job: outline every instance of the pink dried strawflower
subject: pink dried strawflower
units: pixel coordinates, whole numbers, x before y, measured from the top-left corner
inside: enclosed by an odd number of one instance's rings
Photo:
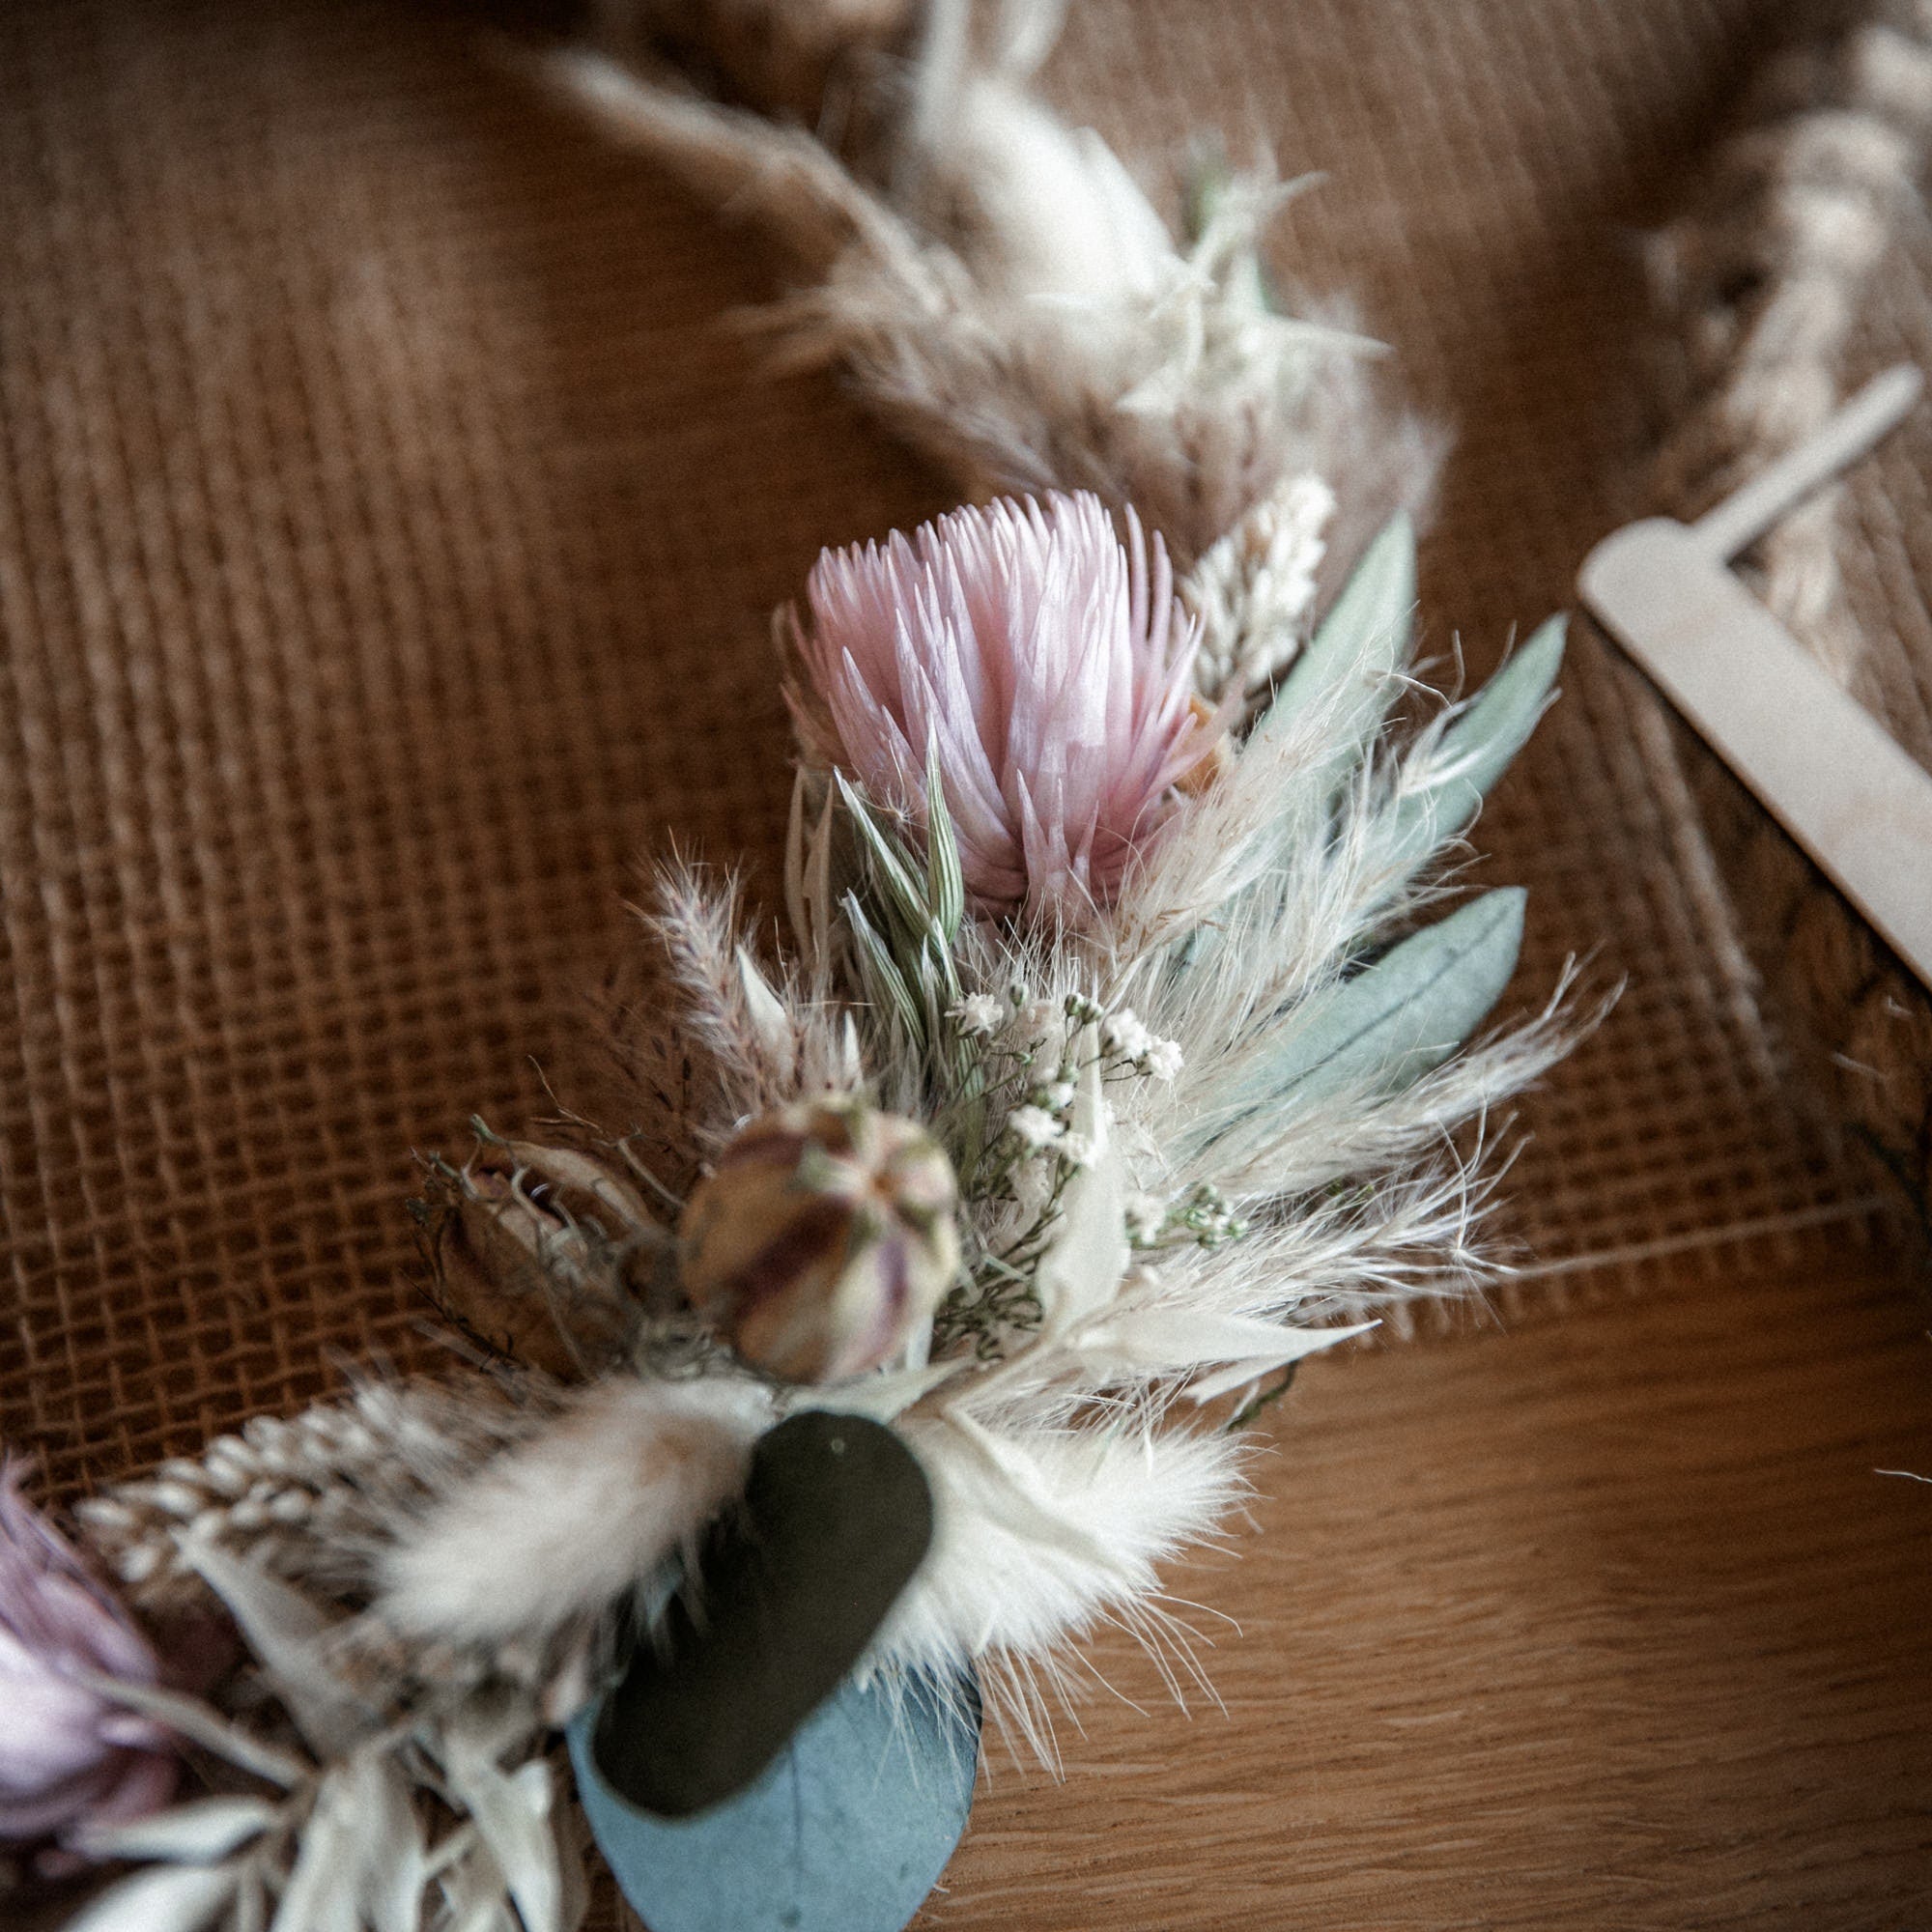
[[[788,694],[809,753],[852,772],[870,794],[923,824],[928,745],[933,745],[969,890],[982,913],[1027,912],[1072,921],[1115,896],[1132,853],[1154,834],[1173,808],[1174,790],[1214,752],[1222,725],[1192,698],[1195,632],[1173,596],[1170,565],[1158,535],[1150,544],[1130,510],[1124,545],[1099,497],[1083,493],[961,508],[905,536],[822,554],[809,580],[810,630],[791,617],[792,641],[812,688]]]
[[[165,1731],[88,1686],[88,1675],[152,1686],[160,1674],[155,1651],[113,1599],[19,1492],[17,1466],[0,1462],[0,1843],[31,1844],[69,1838],[81,1827],[140,1817],[166,1802],[176,1785],[177,1764]]]

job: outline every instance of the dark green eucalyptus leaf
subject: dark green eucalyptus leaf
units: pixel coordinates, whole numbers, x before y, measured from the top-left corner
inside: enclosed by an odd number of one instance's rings
[[[751,1784],[850,1671],[927,1550],[932,1527],[930,1492],[917,1461],[893,1430],[851,1414],[809,1410],[777,1426],[756,1444],[742,1507],[713,1526],[692,1585],[669,1605],[661,1633],[639,1647],[626,1673],[605,1700],[593,1741],[598,1770],[617,1793],[646,1812],[680,1819],[721,1803]]]

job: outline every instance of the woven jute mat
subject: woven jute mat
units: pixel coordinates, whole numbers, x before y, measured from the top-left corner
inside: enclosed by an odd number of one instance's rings
[[[464,1147],[470,1114],[515,1124],[586,1083],[582,997],[626,958],[639,862],[674,841],[771,880],[787,789],[787,738],[764,629],[818,551],[944,508],[941,490],[825,381],[769,380],[730,314],[773,292],[756,249],[544,99],[512,55],[528,14],[327,0],[19,0],[0,16],[0,1438],[37,1445],[59,1485],[119,1476],[254,1411],[298,1405],[358,1361],[432,1364],[407,1215],[414,1149]],[[1353,296],[1406,386],[1459,433],[1423,570],[1426,637],[1486,670],[1508,638],[1562,605],[1589,542],[1643,507],[1649,420],[1638,233],[1664,215],[1745,72],[1803,11],[1767,0],[1078,1],[1045,81],[1056,103],[1158,168],[1201,126],[1329,180],[1293,204],[1279,235],[1285,279]],[[1560,705],[1478,828],[1484,877],[1532,887],[1531,934],[1516,997],[1539,1001],[1572,952],[1623,1001],[1520,1119],[1529,1135],[1501,1229],[1527,1265],[1508,1311],[1524,1318],[1581,1285],[1632,1288],[1844,1254],[1889,1213],[1795,1080],[1652,695],[1580,629]],[[1922,478],[1896,453],[1856,497],[1865,596],[1925,634]],[[1932,313],[1922,289],[1886,327],[1918,342]]]

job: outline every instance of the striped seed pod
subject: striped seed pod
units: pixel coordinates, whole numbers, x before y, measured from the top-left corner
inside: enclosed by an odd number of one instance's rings
[[[952,1282],[960,1255],[953,1218],[957,1190],[949,1158],[924,1127],[850,1096],[789,1104],[753,1120],[725,1147],[715,1168],[691,1193],[679,1228],[682,1283],[692,1303],[749,1363],[789,1380],[823,1383],[851,1378],[890,1360],[930,1317]]]

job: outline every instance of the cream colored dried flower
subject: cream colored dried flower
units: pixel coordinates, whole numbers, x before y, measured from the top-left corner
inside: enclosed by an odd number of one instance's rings
[[[679,1225],[682,1281],[692,1303],[748,1362],[789,1380],[837,1381],[886,1363],[927,1321],[952,1282],[960,1256],[953,1219],[957,1188],[948,1156],[923,1126],[848,1097],[790,1104],[753,1121],[726,1146],[715,1169],[692,1193]]]

